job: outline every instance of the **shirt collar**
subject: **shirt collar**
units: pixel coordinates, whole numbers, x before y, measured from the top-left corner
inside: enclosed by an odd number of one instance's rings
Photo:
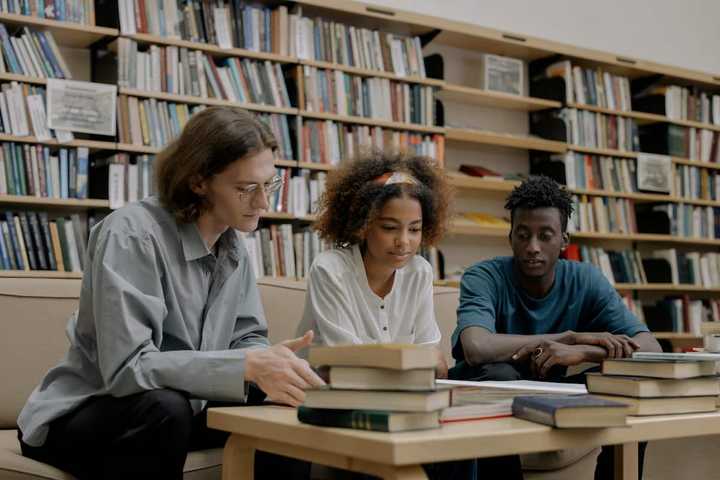
[[[203,240],[196,223],[179,224],[179,231],[185,258],[186,261],[193,261],[207,256],[212,253],[207,247]],[[240,249],[242,245],[237,233],[234,229],[228,228],[218,239],[218,252],[225,250],[230,258],[237,262],[240,257]]]

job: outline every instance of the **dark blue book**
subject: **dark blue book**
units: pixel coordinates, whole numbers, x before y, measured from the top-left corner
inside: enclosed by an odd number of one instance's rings
[[[513,415],[519,418],[560,428],[581,428],[626,426],[626,417],[630,408],[627,404],[619,402],[602,399],[589,395],[530,395],[514,397],[512,408]]]

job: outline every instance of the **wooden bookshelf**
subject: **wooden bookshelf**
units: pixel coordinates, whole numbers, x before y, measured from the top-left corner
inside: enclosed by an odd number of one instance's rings
[[[635,152],[612,149],[589,147],[571,144],[568,144],[567,149],[573,151],[581,153],[585,153],[594,155],[609,156],[618,157],[633,158],[637,158],[639,152]]]
[[[96,208],[104,209],[109,208],[109,201],[101,199],[64,199],[43,197],[15,195],[0,195],[0,205],[11,205],[26,206],[44,208],[59,208],[76,210],[80,210]]]
[[[656,339],[675,340],[700,340],[703,338],[690,333],[680,332],[652,332]]]
[[[341,115],[323,112],[313,112],[304,110],[299,111],[301,117],[316,120],[332,120],[338,122],[381,127],[390,129],[401,130],[432,134],[433,133],[442,134],[446,132],[443,127],[420,125],[422,124],[404,123],[384,120],[380,120],[366,117]]]
[[[44,78],[15,74],[7,72],[0,72],[0,81],[14,81],[31,84],[38,85],[46,85],[48,81]]]
[[[689,120],[672,119],[664,115],[635,111],[624,111],[605,108],[592,105],[573,103],[568,103],[567,107],[583,110],[635,119],[640,123],[666,123],[693,128],[704,129],[715,131],[720,131],[720,125]]]
[[[677,157],[672,157],[673,164],[677,164],[693,166],[703,168],[716,169],[720,169],[720,163],[714,162],[702,162],[700,161]]]
[[[14,142],[39,144],[57,147],[73,148],[74,147],[88,147],[91,151],[106,150],[116,150],[116,142],[76,139],[67,143],[61,143],[56,140],[40,140],[36,137],[32,136],[18,136],[0,133],[0,142]]]
[[[40,278],[63,279],[82,279],[82,272],[65,272],[45,270],[34,270],[36,271],[29,270],[25,271],[23,270],[0,270],[0,277],[11,278]]]
[[[554,153],[564,153],[567,149],[567,144],[562,142],[547,140],[537,137],[521,136],[487,131],[449,127],[446,130],[446,138],[447,142],[457,142],[472,143],[507,147],[520,149],[544,151]]]
[[[437,79],[419,77],[417,76],[403,76],[388,72],[377,70],[366,69],[339,64],[315,60],[299,59],[298,64],[305,66],[309,66],[324,69],[339,70],[351,74],[366,77],[384,78],[401,82],[410,83],[414,83],[424,85],[442,87],[445,85],[445,81]]]
[[[122,37],[129,38],[141,44],[150,44],[183,47],[189,49],[202,51],[219,58],[231,57],[248,58],[260,60],[267,60],[282,63],[297,63],[297,58],[269,52],[261,52],[236,48],[225,49],[213,44],[190,41],[141,33],[135,34],[121,34]]]
[[[498,180],[488,180],[463,174],[458,172],[448,172],[447,177],[449,184],[458,189],[473,190],[481,192],[491,192],[508,193],[516,186],[521,182],[514,181]]]
[[[301,222],[312,222],[317,218],[313,215],[306,215],[298,216],[294,214],[290,213],[282,212],[266,212],[261,215],[261,218],[265,219],[274,220],[303,221]]]
[[[329,171],[334,170],[335,166],[331,164],[320,163],[299,161],[297,165],[300,168],[308,169],[312,170]]]
[[[76,48],[84,48],[89,46],[97,41],[107,37],[117,37],[119,33],[118,29],[87,25],[71,22],[61,21],[30,16],[17,14],[0,12],[0,23],[11,25],[27,26],[37,29],[51,31],[58,45]]]
[[[115,143],[115,149],[121,152],[125,152],[145,154],[155,154],[159,153],[162,149],[158,147],[147,146],[143,145],[138,145],[126,143]]]
[[[507,237],[510,232],[509,227],[485,226],[477,224],[472,224],[472,222],[458,221],[452,221],[448,233],[452,235],[464,235],[484,237],[493,237],[498,238]]]
[[[119,88],[119,94],[143,98],[152,98],[179,103],[206,105],[218,105],[239,107],[249,110],[268,113],[289,114],[293,115],[298,113],[298,109],[294,108],[282,107],[252,103],[243,103],[226,100],[174,94],[162,92],[157,92],[123,88]]]
[[[655,283],[639,284],[617,283],[614,287],[619,291],[640,291],[657,292],[661,293],[665,292],[670,293],[696,293],[700,292],[715,293],[720,293],[720,287],[705,287],[697,285],[681,284],[663,284]]]
[[[445,84],[437,95],[440,100],[461,103],[469,103],[487,107],[499,108],[513,110],[524,111],[528,112],[553,108],[559,108],[563,105],[560,102],[532,97],[521,96],[458,85]]]
[[[682,198],[674,196],[658,194],[636,193],[617,192],[613,191],[572,188],[568,190],[572,193],[579,195],[597,196],[608,197],[625,198],[641,202],[671,202],[678,203],[682,202]]]

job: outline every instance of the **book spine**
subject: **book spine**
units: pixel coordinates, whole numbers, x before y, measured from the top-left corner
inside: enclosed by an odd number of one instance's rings
[[[539,407],[529,405],[516,397],[513,402],[512,407],[512,412],[513,416],[534,422],[552,426],[556,426],[554,412],[538,408]]]
[[[318,409],[301,406],[298,409],[298,420],[303,423],[324,426],[337,427],[376,431],[389,432],[389,425],[391,414],[382,412],[375,412],[356,410],[342,410]]]

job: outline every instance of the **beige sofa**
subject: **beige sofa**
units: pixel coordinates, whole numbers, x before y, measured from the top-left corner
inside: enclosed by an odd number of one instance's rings
[[[77,307],[80,280],[29,279],[25,278],[0,278],[0,386],[0,480],[60,479],[71,480],[71,476],[57,469],[21,456],[16,436],[16,418],[28,395],[47,370],[61,358],[67,347],[64,330],[68,316]],[[714,436],[679,442],[654,442],[648,450],[646,479],[672,478],[691,475],[695,478],[712,478],[716,475],[720,444]],[[293,337],[301,314],[305,291],[302,282],[269,279],[258,282],[270,327],[270,338],[274,342]],[[524,456],[523,463],[527,479],[591,479],[596,453],[566,451],[561,453]],[[457,302],[457,289],[439,287],[435,291],[435,303],[437,316],[444,339],[442,346],[449,359],[449,336],[454,327]],[[185,468],[185,479],[220,479],[221,449],[190,453]]]

